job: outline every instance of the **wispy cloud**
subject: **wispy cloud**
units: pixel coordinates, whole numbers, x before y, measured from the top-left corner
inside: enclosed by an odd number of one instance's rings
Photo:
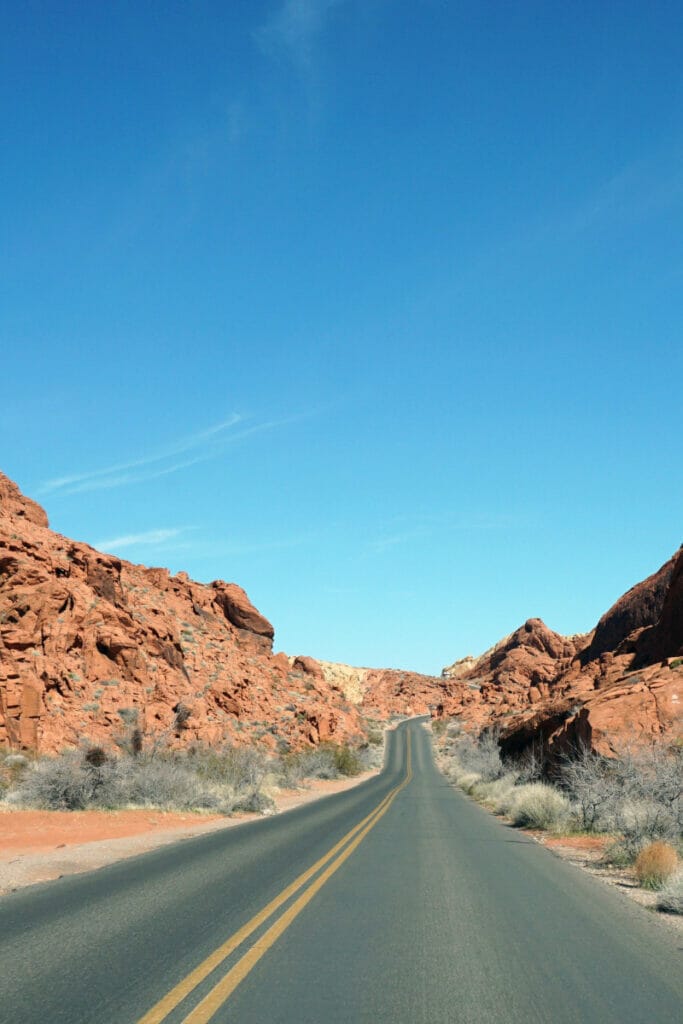
[[[331,11],[346,2],[346,0],[285,0],[284,4],[276,10],[269,20],[256,31],[256,39],[263,52],[275,56],[283,56],[303,70],[310,70],[314,62],[317,47],[327,19]]]
[[[305,414],[286,418],[255,423],[238,430],[233,429],[245,421],[245,417],[236,413],[230,417],[203,430],[172,442],[150,455],[83,472],[72,473],[46,481],[39,490],[40,494],[55,493],[70,495],[96,490],[110,489],[160,478],[202,462],[217,458],[224,453],[228,446],[254,435],[275,429],[302,418]]]
[[[94,543],[95,548],[106,551],[117,551],[127,548],[138,546],[157,546],[162,545],[180,536],[184,531],[178,528],[170,528],[168,529],[155,529],[144,532],[99,540]]]
[[[401,515],[394,518],[393,523],[395,528],[368,542],[367,548],[371,553],[379,555],[398,546],[416,544],[437,534],[441,534],[509,529],[522,525],[515,518],[507,515],[484,517],[474,517],[467,519],[457,519],[447,514],[427,514],[413,517]]]

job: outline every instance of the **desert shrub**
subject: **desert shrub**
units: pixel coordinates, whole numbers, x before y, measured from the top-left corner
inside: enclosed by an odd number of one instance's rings
[[[668,879],[658,893],[657,902],[658,909],[671,913],[683,914],[683,871],[680,871]]]
[[[106,760],[100,765],[93,765],[86,761],[82,750],[67,751],[56,758],[47,758],[37,761],[23,773],[12,794],[13,802],[41,809],[79,810],[92,806],[116,806],[117,783],[115,762]]]
[[[642,799],[625,797],[618,801],[611,817],[607,818],[605,823],[610,831],[615,831],[621,835],[622,844],[633,860],[646,845],[657,840],[676,840],[680,832],[676,819],[668,806],[652,799]]]
[[[568,822],[571,812],[571,804],[567,797],[556,788],[545,783],[537,782],[517,787],[512,795],[509,810],[513,823],[517,825],[542,829],[551,829],[560,828]]]
[[[363,743],[355,750],[358,757],[361,771],[367,771],[373,769],[380,769],[384,761],[384,748],[382,743],[378,745],[377,744]]]
[[[516,789],[517,776],[511,773],[506,775],[499,779],[488,782],[478,781],[471,786],[471,795],[476,799],[497,813],[506,813],[510,808]]]
[[[275,806],[273,799],[261,791],[257,791],[238,798],[234,804],[232,809],[236,811],[263,813],[271,812]]]
[[[603,863],[618,867],[625,867],[633,864],[636,854],[622,839],[616,839],[605,849],[602,858]]]
[[[483,780],[477,772],[464,772],[458,768],[451,776],[452,781],[467,794],[471,794],[475,786]]]
[[[582,750],[561,766],[560,784],[574,802],[580,824],[584,828],[618,834],[621,838],[616,852],[620,858],[633,860],[644,846],[658,839],[675,841],[683,829],[683,801],[681,797],[683,782],[683,758],[680,751],[671,751],[660,745],[645,750],[627,751],[619,758],[610,759]]]
[[[613,815],[618,798],[620,786],[613,762],[592,752],[583,747],[572,757],[566,758],[562,764],[560,774],[560,784],[574,804],[574,812],[581,828],[591,831],[600,829],[600,824],[604,825],[609,815]]]
[[[116,757],[100,756],[99,747],[84,751],[69,751],[57,757],[39,760],[24,773],[11,794],[12,803],[44,809],[78,810],[90,808],[113,808],[129,806],[152,806],[167,809],[192,810],[210,809],[229,814],[236,799],[232,788],[213,784],[195,771],[186,759],[174,756],[145,759],[129,756]]]
[[[347,744],[340,745],[332,745],[331,749],[337,771],[340,775],[349,776],[359,775],[363,768],[358,752]]]
[[[499,778],[505,774],[505,767],[502,761],[496,733],[488,731],[483,733],[477,739],[467,734],[461,734],[455,737],[450,747],[451,756],[457,761],[463,771],[477,773],[483,781],[492,781]]]
[[[544,763],[542,747],[533,744],[514,760],[514,769],[521,784],[529,783],[542,780],[544,773]]]
[[[447,723],[446,719],[440,718],[433,718],[431,721],[431,726],[434,736],[439,737],[443,736],[447,729]]]
[[[675,874],[679,865],[677,851],[670,845],[659,840],[643,848],[638,855],[635,861],[635,872],[642,887],[653,889],[660,889],[669,878]]]
[[[206,747],[195,747],[187,756],[188,765],[202,778],[220,786],[228,786],[237,791],[255,792],[260,789],[270,768],[270,761],[265,753],[253,747],[241,747],[227,744],[218,749]]]
[[[17,784],[30,764],[29,758],[24,755],[17,753],[9,753],[3,758],[0,754],[0,800],[4,799]]]
[[[144,762],[132,758],[119,760],[117,767],[116,805],[151,806],[165,809],[194,810],[231,810],[233,805],[232,794],[211,786],[187,765],[174,758],[155,759]]]
[[[302,770],[305,778],[332,779],[337,778],[339,773],[332,749],[320,746],[304,752],[300,755]]]

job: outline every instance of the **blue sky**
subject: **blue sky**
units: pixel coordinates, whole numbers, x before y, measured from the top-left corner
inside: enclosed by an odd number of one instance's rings
[[[659,566],[683,540],[681,380],[683,376],[683,10],[679,3],[501,3],[422,0],[275,0],[270,2],[28,3],[2,5],[0,27],[1,180],[0,325],[2,344],[0,467],[47,508],[53,528],[136,561],[239,582],[276,627],[276,648],[335,660],[434,671],[460,656],[482,650],[534,614],[561,632],[586,631],[620,592]]]

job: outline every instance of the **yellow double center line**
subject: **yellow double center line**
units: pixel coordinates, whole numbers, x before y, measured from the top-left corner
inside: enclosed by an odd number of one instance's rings
[[[248,938],[323,868],[321,873],[247,951],[184,1019],[182,1024],[206,1024],[251,970],[332,876],[351,855],[389,809],[394,800],[412,779],[411,736],[407,733],[406,775],[402,782],[396,787],[359,823],[355,826],[324,855],[297,878],[202,962],[140,1019],[137,1024],[161,1024],[175,1008]]]

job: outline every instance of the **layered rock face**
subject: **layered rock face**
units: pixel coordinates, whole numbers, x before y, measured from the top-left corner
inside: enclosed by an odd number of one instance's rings
[[[449,692],[436,715],[457,716],[472,728],[496,727],[500,731],[501,747],[510,754],[532,747],[550,761],[581,746],[609,756],[639,742],[679,742],[683,731],[683,548],[656,573],[629,590],[607,611],[591,634],[566,638],[552,631],[539,619],[532,619],[480,657],[464,659],[443,670]]]
[[[44,511],[0,473],[0,745],[51,753],[82,741],[109,744],[134,723],[149,737],[158,736],[176,746],[198,741],[211,743],[257,739],[272,746],[283,740],[296,747],[328,740],[357,740],[362,734],[360,710],[304,660],[292,665],[284,654],[272,654],[273,627],[254,607],[240,586],[218,580],[206,586],[192,581],[184,572],[172,577],[167,570],[131,564],[50,531]]]

